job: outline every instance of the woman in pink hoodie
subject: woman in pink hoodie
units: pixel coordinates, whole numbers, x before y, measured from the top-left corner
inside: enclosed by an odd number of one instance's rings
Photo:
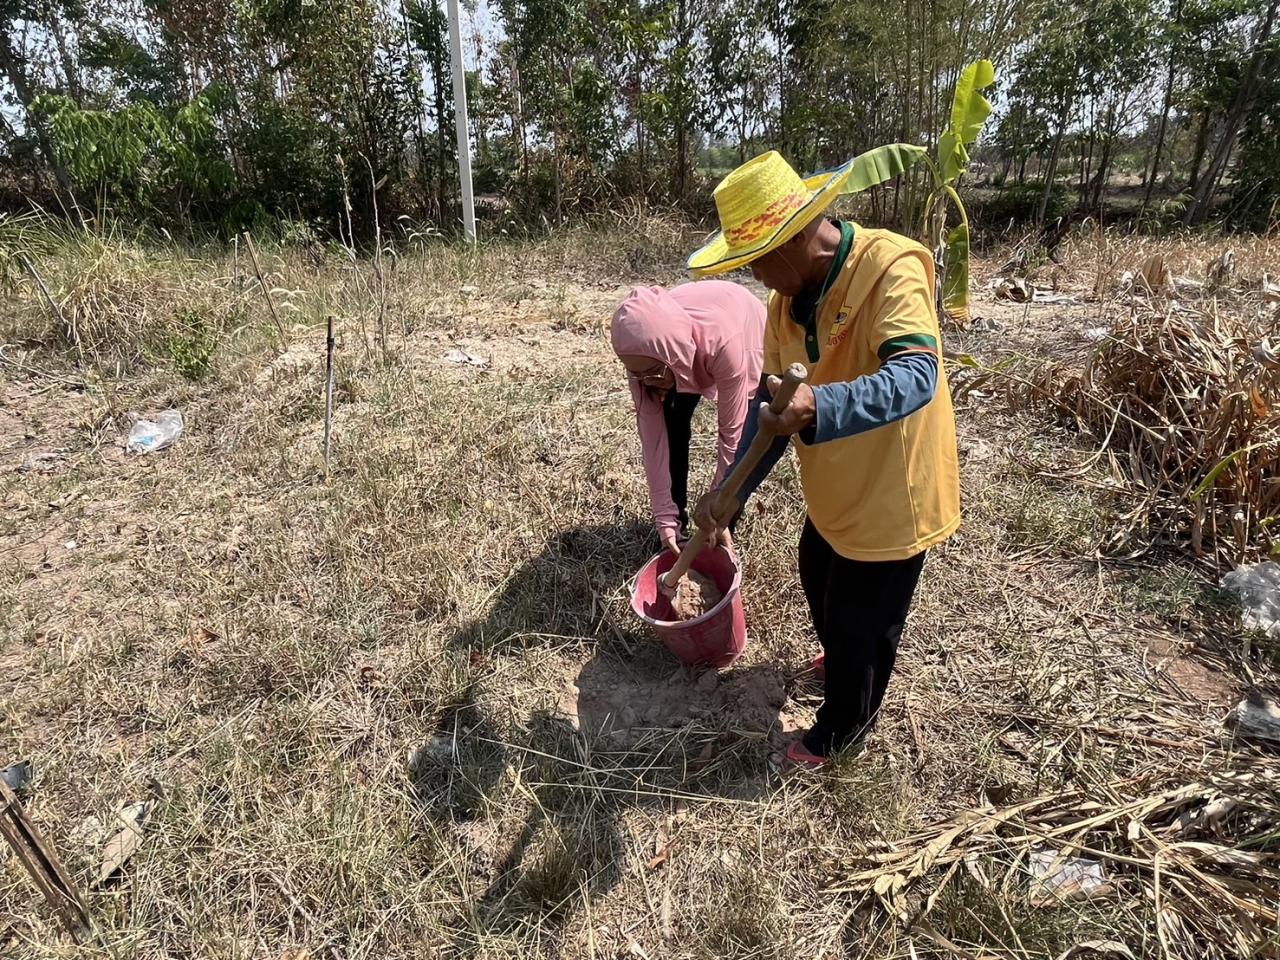
[[[717,467],[712,486],[720,484],[733,461],[749,403],[757,387],[762,367],[762,344],[766,310],[759,298],[737,283],[710,280],[683,284],[667,290],[657,286],[635,288],[615,311],[611,331],[612,346],[625,368],[635,406],[653,516],[660,540],[668,549],[678,553],[678,539],[687,532],[687,487],[692,416],[700,397],[716,401],[718,417]]]

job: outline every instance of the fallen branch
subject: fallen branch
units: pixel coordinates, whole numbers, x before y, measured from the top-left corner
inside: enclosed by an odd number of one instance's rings
[[[73,940],[78,943],[84,943],[87,935],[92,935],[94,928],[84,900],[50,845],[27,816],[18,798],[6,783],[0,780],[0,834],[14,852]]]
[[[63,332],[69,343],[73,344],[83,357],[83,348],[74,321],[69,321],[52,297],[47,285],[30,259],[24,253],[18,253],[17,258],[33,280],[42,294],[48,308],[54,319]]]
[[[334,368],[335,337],[334,332],[334,315],[329,315],[327,319],[325,411],[323,442],[323,464],[325,480],[329,478],[330,464],[331,432],[333,410]]]
[[[270,290],[265,282],[260,266],[258,255],[250,233],[246,231],[243,235],[255,273],[260,285],[270,312],[282,342],[286,339],[283,325],[275,306]]]
[[[1051,851],[1050,878],[1075,863],[1108,867],[1107,883],[1092,891],[1085,889],[1054,893],[1054,897],[1101,895],[1137,884],[1161,900],[1161,890],[1174,886],[1184,895],[1163,901],[1162,911],[1176,913],[1176,923],[1222,945],[1261,945],[1278,920],[1274,892],[1280,888],[1280,857],[1268,851],[1274,842],[1274,825],[1280,818],[1280,771],[1263,761],[1246,770],[1208,774],[1191,782],[1149,779],[1121,781],[1092,789],[1037,797],[1007,807],[966,810],[887,849],[870,847],[862,851],[860,868],[849,879],[828,889],[829,893],[870,893],[909,929],[928,931],[923,921],[958,865],[992,857],[1016,865],[1026,859],[1028,870],[1010,869],[1009,877],[1028,876],[1036,851]],[[906,898],[918,887],[920,906],[913,913]],[[1021,896],[1031,897],[1034,880]]]

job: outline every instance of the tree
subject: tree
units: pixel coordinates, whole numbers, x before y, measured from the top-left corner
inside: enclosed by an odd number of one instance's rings
[[[1262,87],[1264,66],[1277,56],[1271,42],[1280,0],[1269,0],[1265,12],[1258,20],[1251,45],[1252,49],[1234,100],[1207,170],[1199,183],[1183,217],[1184,224],[1191,225],[1203,222],[1209,213],[1211,199],[1217,188],[1237,139]]]
[[[1162,45],[1165,51],[1166,71],[1164,90],[1154,149],[1154,155],[1148,171],[1144,168],[1145,189],[1139,216],[1144,214],[1150,201],[1153,189],[1158,178],[1172,101],[1182,39],[1184,34],[1183,15],[1185,0],[1172,0],[1172,16],[1162,33]]]
[[[0,70],[13,88],[28,124],[33,131],[46,165],[53,174],[64,195],[70,199],[74,196],[72,183],[50,140],[46,125],[33,114],[33,105],[40,94],[51,91],[39,80],[27,54],[28,32],[25,26],[19,29],[19,21],[29,22],[35,19],[37,12],[36,5],[28,0],[0,0],[0,33],[4,34],[0,42]],[[77,4],[51,4],[47,11],[50,19],[59,17],[66,12],[77,12]]]
[[[451,177],[456,150],[451,149],[449,137],[446,132],[454,125],[453,101],[450,93],[451,73],[447,18],[438,0],[420,0],[407,6],[407,16],[411,25],[411,35],[418,49],[423,53],[431,84],[436,147],[436,199],[435,220],[442,226],[448,218],[452,205],[449,200]]]

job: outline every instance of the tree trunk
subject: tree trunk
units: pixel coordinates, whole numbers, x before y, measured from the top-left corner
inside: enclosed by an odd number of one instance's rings
[[[518,129],[520,137],[521,153],[521,166],[523,183],[527,188],[529,181],[529,158],[527,136],[527,130],[523,110],[523,99],[522,78],[518,64],[518,56],[514,51],[511,72],[512,78],[511,83],[513,94],[513,122]]]
[[[65,77],[69,93],[78,106],[84,106],[83,90],[79,77],[79,69],[78,64],[69,49],[63,22],[60,16],[54,14],[51,18],[51,30],[62,61],[63,72]]]
[[[557,109],[557,115],[552,124],[553,152],[553,175],[556,221],[559,226],[563,221],[562,178],[562,165],[560,131],[560,111]],[[555,79],[558,67],[556,58],[552,57],[551,61],[552,83],[552,102],[559,104],[559,91]]]
[[[1095,211],[1100,211],[1108,173],[1112,157],[1112,152],[1114,137],[1109,134],[1104,137],[1097,170],[1091,186],[1091,192],[1090,207]]]
[[[554,164],[553,174],[556,221],[558,225],[563,222],[562,186],[561,177],[561,156],[558,124],[553,124],[553,142]]]
[[[73,183],[51,144],[45,124],[38,119],[32,109],[32,104],[37,95],[22,68],[19,56],[11,46],[13,34],[11,24],[5,23],[4,37],[0,44],[0,69],[9,79],[25,112],[27,120],[36,134],[38,144],[60,187],[70,200],[74,202]]]
[[[438,224],[442,231],[451,226],[448,214],[449,209],[448,194],[446,187],[448,169],[446,131],[446,109],[441,64],[432,63],[436,123],[437,155],[436,187]]]
[[[426,145],[425,116],[426,111],[422,88],[422,75],[419,71],[415,60],[407,11],[405,4],[401,2],[401,13],[405,53],[414,87],[415,118],[416,122],[415,126],[421,196],[425,207],[430,205],[429,186],[430,180]],[[238,104],[239,98],[235,98]]]
[[[1194,192],[1199,180],[1201,166],[1207,146],[1208,132],[1210,121],[1210,114],[1207,109],[1202,111],[1191,163],[1188,182],[1188,189]]]
[[[1038,227],[1044,225],[1049,200],[1055,182],[1059,155],[1066,128],[1065,107],[1059,118],[1054,141],[1050,154],[1047,170],[1042,172],[1044,182],[1040,199],[1037,206],[1035,222]]]
[[[1266,15],[1255,40],[1253,52],[1244,74],[1234,103],[1205,175],[1198,185],[1193,199],[1184,215],[1183,223],[1189,226],[1202,223],[1210,211],[1212,197],[1224,172],[1237,137],[1257,95],[1259,73],[1267,54],[1267,46],[1280,4],[1280,0],[1271,0]]]
[[[686,194],[686,173],[688,165],[688,119],[682,102],[677,119],[676,170],[676,192],[678,201],[683,201]],[[684,48],[688,46],[690,39],[688,32],[687,0],[679,0],[677,7],[678,46]]]
[[[1091,182],[1093,170],[1094,155],[1097,141],[1096,113],[1093,118],[1094,122],[1090,122],[1090,131],[1087,156],[1084,166],[1084,178],[1081,184],[1081,202],[1086,201],[1087,185]]]
[[[775,7],[777,18],[777,65],[779,92],[779,132],[778,141],[780,149],[785,153],[787,149],[787,97],[784,49],[785,42],[781,0],[777,0]]]
[[[1171,39],[1168,55],[1168,66],[1160,120],[1158,125],[1153,158],[1138,216],[1139,220],[1144,216],[1159,174],[1159,167],[1163,149],[1171,103],[1176,70],[1176,43]],[[1183,9],[1183,0],[1176,0],[1174,20],[1175,27],[1181,24]]]

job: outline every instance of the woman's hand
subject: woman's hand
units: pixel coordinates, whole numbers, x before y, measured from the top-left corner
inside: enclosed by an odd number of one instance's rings
[[[674,555],[678,557],[681,551],[677,536],[677,531],[670,529],[659,530],[660,539],[664,547]]]

